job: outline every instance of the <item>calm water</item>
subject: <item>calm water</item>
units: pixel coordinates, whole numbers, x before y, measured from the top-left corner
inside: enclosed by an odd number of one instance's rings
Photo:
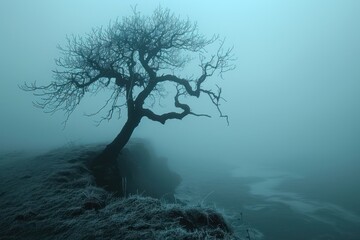
[[[360,205],[358,182],[350,182],[351,176],[339,180],[333,175],[327,176],[314,173],[299,174],[292,172],[280,171],[276,169],[256,167],[233,167],[219,167],[200,169],[198,175],[182,173],[184,181],[179,190],[180,195],[196,196],[192,201],[205,202],[209,204],[213,204],[234,216],[241,222],[255,228],[264,236],[260,239],[273,240],[290,239],[294,240],[315,239],[343,239],[356,240],[360,239],[360,220],[359,203]],[[256,234],[250,232],[254,239]]]

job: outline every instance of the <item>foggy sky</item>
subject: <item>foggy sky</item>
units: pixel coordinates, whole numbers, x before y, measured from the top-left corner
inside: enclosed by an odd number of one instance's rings
[[[94,27],[108,24],[110,20],[131,14],[131,5],[137,5],[139,12],[150,13],[159,5],[169,8],[182,16],[198,22],[200,32],[210,36],[217,34],[226,38],[226,44],[234,47],[237,69],[224,75],[224,80],[218,79],[227,102],[222,105],[224,112],[230,116],[229,128],[223,119],[219,119],[210,104],[201,107],[201,112],[208,112],[213,115],[212,119],[188,117],[184,120],[167,122],[165,126],[145,119],[135,131],[135,136],[150,139],[162,155],[174,155],[180,158],[196,158],[200,161],[209,158],[219,160],[268,162],[280,162],[288,165],[314,161],[333,165],[356,162],[360,154],[360,0],[310,0],[294,1],[282,0],[256,1],[252,0],[216,1],[125,1],[65,0],[59,1],[37,0],[2,0],[0,4],[0,64],[1,68],[0,95],[0,151],[17,150],[60,146],[72,142],[80,143],[87,142],[111,141],[121,128],[122,121],[115,119],[109,123],[105,122],[99,127],[95,127],[94,121],[99,119],[85,117],[82,113],[91,111],[94,104],[99,104],[95,98],[83,103],[71,117],[66,128],[62,130],[63,112],[52,115],[46,114],[31,105],[35,98],[31,93],[22,92],[17,86],[25,81],[46,83],[51,81],[55,58],[60,56],[56,46],[63,43],[67,34],[85,34]]]

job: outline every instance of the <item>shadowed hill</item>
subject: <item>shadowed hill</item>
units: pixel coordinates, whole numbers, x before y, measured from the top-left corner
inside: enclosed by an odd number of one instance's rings
[[[156,156],[147,143],[143,140],[137,140],[131,142],[114,161],[106,164],[95,165],[90,161],[87,165],[91,171],[91,174],[95,177],[95,181],[97,185],[107,190],[112,192],[117,196],[125,196],[135,194],[142,194],[157,198],[162,198],[167,200],[174,201],[174,194],[176,187],[180,184],[181,180],[180,176],[168,168],[167,160]]]
[[[95,180],[87,166],[88,162],[102,149],[102,145],[75,146],[54,150],[40,156],[29,158],[25,156],[16,160],[16,154],[3,155],[0,160],[0,217],[0,225],[1,239],[241,239],[236,237],[231,228],[220,214],[211,208],[198,206],[190,206],[183,204],[167,203],[162,200],[145,196],[146,193],[160,196],[158,189],[164,189],[160,181],[162,172],[170,172],[163,164],[165,160],[149,161],[144,160],[150,156],[154,157],[154,154],[139,143],[134,143],[124,155],[129,161],[133,161],[142,154],[144,159],[137,161],[133,176],[143,174],[143,179],[128,183],[143,187],[143,195],[133,195],[129,193],[127,198],[120,198],[103,188],[96,185]],[[143,182],[149,177],[155,188],[151,189]],[[139,164],[143,160],[147,164]],[[172,187],[177,185],[171,182]],[[177,176],[174,172],[172,176]]]

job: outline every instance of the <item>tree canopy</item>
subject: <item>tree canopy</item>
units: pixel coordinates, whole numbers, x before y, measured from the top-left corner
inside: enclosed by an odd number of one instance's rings
[[[224,41],[217,36],[207,37],[199,33],[197,24],[187,19],[183,19],[167,10],[160,7],[155,10],[151,16],[144,16],[134,8],[133,15],[110,23],[107,27],[94,28],[85,36],[73,36],[67,37],[67,45],[59,48],[62,56],[56,60],[57,68],[54,72],[54,79],[49,85],[39,86],[35,83],[22,85],[22,89],[33,92],[40,99],[34,104],[48,112],[63,110],[68,118],[87,93],[96,93],[105,89],[110,91],[109,96],[104,105],[97,111],[91,115],[102,114],[102,120],[108,120],[123,109],[127,109],[127,117],[131,118],[136,115],[138,119],[145,117],[163,124],[170,119],[181,119],[188,115],[210,116],[193,112],[188,104],[181,102],[181,97],[189,96],[198,98],[202,94],[207,95],[212,103],[217,109],[221,117],[228,118],[220,111],[221,88],[216,85],[215,89],[204,89],[203,84],[207,79],[215,74],[219,75],[234,68],[232,52],[232,48],[225,49],[223,45]],[[180,111],[172,111],[162,114],[158,114],[152,109],[157,99],[168,97],[164,83],[172,83],[175,88],[174,95],[174,106]],[[192,64],[195,57],[198,58],[198,65],[201,70],[200,76],[188,78],[176,73],[185,68],[188,64]],[[208,54],[207,47],[218,43],[218,49],[213,54]],[[151,104],[144,104],[147,100]]]

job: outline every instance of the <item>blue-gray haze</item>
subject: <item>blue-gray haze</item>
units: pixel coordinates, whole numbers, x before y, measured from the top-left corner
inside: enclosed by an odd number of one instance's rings
[[[101,105],[102,96],[85,99],[69,120],[65,129],[61,124],[65,117],[61,111],[51,116],[32,106],[32,101],[36,99],[29,93],[19,90],[18,86],[25,81],[45,84],[52,80],[52,71],[55,67],[54,59],[60,55],[56,44],[64,45],[66,35],[87,33],[95,26],[107,25],[111,20],[131,14],[131,6],[136,6],[141,13],[149,14],[159,5],[170,9],[177,14],[197,22],[201,32],[209,36],[216,34],[226,38],[226,44],[234,47],[236,69],[225,74],[223,79],[218,79],[227,102],[222,103],[223,112],[230,116],[230,127],[224,120],[217,117],[216,109],[202,100],[195,105],[199,112],[212,114],[212,118],[198,118],[190,116],[182,121],[174,120],[163,125],[144,119],[133,135],[151,141],[158,154],[167,157],[174,167],[183,164],[187,166],[225,165],[245,169],[250,177],[257,168],[269,168],[309,177],[308,185],[318,180],[328,190],[326,202],[340,204],[339,195],[344,195],[343,207],[360,215],[360,209],[349,198],[359,199],[360,139],[360,0],[286,0],[164,1],[67,0],[59,1],[37,0],[1,0],[0,8],[0,151],[43,149],[74,143],[101,142],[113,140],[124,122],[116,119],[96,127],[94,123],[98,118],[88,118],[83,115],[97,110],[92,107]]]

